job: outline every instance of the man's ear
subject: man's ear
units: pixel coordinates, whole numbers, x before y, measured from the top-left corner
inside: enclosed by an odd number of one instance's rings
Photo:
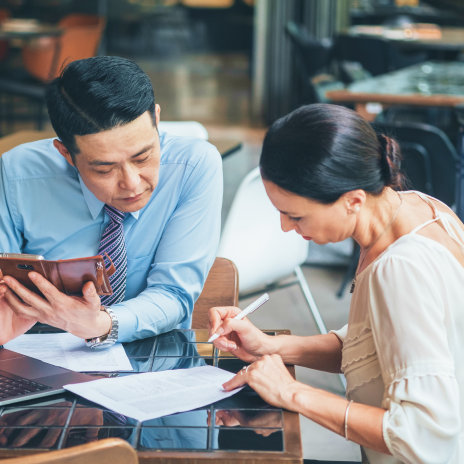
[[[54,146],[60,153],[68,162],[70,165],[75,167],[72,157],[70,153],[61,141],[57,139],[54,139],[53,144]]]
[[[155,114],[156,126],[158,127],[160,120],[160,115],[161,109],[159,104],[155,104]]]

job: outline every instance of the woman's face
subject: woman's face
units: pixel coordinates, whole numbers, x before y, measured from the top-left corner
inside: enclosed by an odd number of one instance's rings
[[[362,191],[349,192],[338,199],[335,203],[327,205],[297,195],[282,189],[272,182],[263,180],[267,194],[273,204],[280,212],[282,230],[286,232],[294,230],[306,240],[312,240],[318,244],[334,243],[344,240],[352,235],[356,224],[356,215],[349,212],[361,207],[365,200]]]

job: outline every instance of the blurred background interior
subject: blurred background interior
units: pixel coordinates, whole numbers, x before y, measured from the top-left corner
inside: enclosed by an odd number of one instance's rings
[[[266,199],[257,169],[264,132],[275,120],[303,104],[325,102],[345,105],[361,113],[379,130],[387,131],[400,141],[405,155],[404,166],[413,188],[432,194],[456,210],[463,218],[458,169],[461,150],[459,104],[464,104],[464,2],[455,0],[0,0],[0,137],[7,137],[19,131],[52,131],[44,105],[44,86],[67,62],[100,54],[122,56],[136,61],[151,78],[163,120],[173,122],[164,126],[167,131],[206,138],[217,146],[223,157],[224,178],[223,231],[219,254],[235,261],[240,273],[241,307],[265,288],[273,293],[266,309],[251,316],[260,328],[285,328],[300,336],[341,328],[347,321],[350,299],[347,285],[353,277],[359,251],[351,241],[323,246],[305,243],[294,235],[284,236],[279,229],[279,216]],[[303,418],[302,425],[305,458],[325,460],[359,461],[359,448]],[[338,376],[297,369],[298,380],[344,395],[343,381]]]

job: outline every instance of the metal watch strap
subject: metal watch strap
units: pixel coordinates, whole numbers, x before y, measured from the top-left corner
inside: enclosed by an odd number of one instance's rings
[[[109,347],[116,343],[118,339],[118,321],[117,317],[110,307],[104,306],[103,305],[101,310],[106,312],[111,318],[112,322],[111,328],[109,333],[101,336],[90,339],[86,339],[86,345],[92,348],[97,349]]]

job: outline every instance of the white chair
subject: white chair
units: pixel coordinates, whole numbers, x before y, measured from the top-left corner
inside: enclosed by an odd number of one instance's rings
[[[203,140],[208,140],[209,136],[207,130],[203,125],[198,122],[194,121],[160,121],[159,125],[159,129],[172,135],[179,136],[183,136],[202,139]]]
[[[294,273],[296,278],[295,284],[299,284],[320,333],[327,334],[327,330],[302,271],[300,265],[306,260],[308,253],[308,243],[294,231],[284,233],[281,228],[280,221],[280,214],[267,197],[258,167],[245,177],[237,192],[223,230],[219,247],[218,256],[226,258],[234,262],[239,272],[240,295],[255,293],[260,289],[272,290],[279,287],[278,282]],[[346,387],[345,379],[341,374],[340,378],[344,387]]]

